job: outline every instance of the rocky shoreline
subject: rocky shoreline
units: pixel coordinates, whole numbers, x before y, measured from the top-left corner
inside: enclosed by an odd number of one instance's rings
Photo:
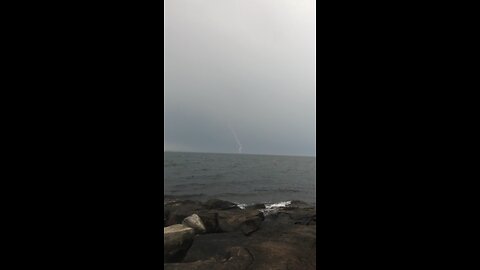
[[[164,269],[312,269],[316,268],[316,208],[301,201],[293,201],[276,205],[262,204],[243,206],[231,202],[213,199],[205,202],[169,199],[164,198]]]

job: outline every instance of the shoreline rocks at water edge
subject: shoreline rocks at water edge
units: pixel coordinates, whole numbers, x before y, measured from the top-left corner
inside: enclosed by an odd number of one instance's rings
[[[206,202],[170,200],[164,204],[164,234],[166,229],[168,236],[164,235],[165,259],[164,269],[311,269],[315,269],[316,263],[316,208],[300,201],[294,201],[274,207],[270,205],[256,205],[242,209],[229,201],[211,200]]]

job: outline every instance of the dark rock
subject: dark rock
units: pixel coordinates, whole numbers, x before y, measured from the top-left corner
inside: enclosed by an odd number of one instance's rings
[[[204,260],[199,260],[194,262],[182,263],[168,263],[164,264],[164,269],[167,270],[194,269],[199,270],[244,270],[249,269],[250,265],[252,264],[254,259],[251,254],[246,248],[242,247],[230,247],[223,258],[211,258]]]
[[[231,202],[216,199],[212,199],[210,200],[209,200],[203,204],[205,208],[210,209],[222,210],[233,209],[240,209],[236,204]]]
[[[182,260],[185,256],[188,250],[192,246],[194,235],[195,237],[194,229],[180,224],[164,227],[164,262],[178,262]]]
[[[292,217],[290,213],[282,211],[278,211],[280,212],[273,213],[268,216],[270,220],[274,221],[277,224],[294,224],[293,218]]]
[[[247,206],[246,209],[263,209],[267,208],[265,206],[265,204],[255,204],[253,205]]]
[[[229,232],[239,230],[242,225],[247,221],[251,221],[250,225],[251,224],[260,224],[264,219],[264,214],[256,210],[244,210],[240,211],[218,211],[218,224],[220,231],[225,232]]]
[[[309,216],[305,217],[300,221],[296,221],[295,224],[308,225],[316,225],[316,215],[312,215],[314,216]]]
[[[207,233],[218,232],[217,210],[210,210],[206,209],[204,205],[200,202],[192,201],[186,200],[188,201],[179,201],[171,202],[164,204],[164,213],[167,213],[164,217],[164,226],[168,226],[182,223],[185,218],[194,214],[198,215],[202,221],[205,227]]]
[[[249,241],[245,245],[253,255],[255,260],[250,269],[315,269],[316,263],[316,248],[315,244],[316,240],[316,226],[305,226],[290,224],[279,224],[266,219],[261,228],[255,233],[248,237]]]
[[[164,209],[169,212],[166,224],[168,226],[176,224],[180,224],[185,218],[191,215],[200,210],[204,209],[203,205],[199,202],[187,200],[185,201],[177,201],[165,204],[164,205]]]
[[[241,226],[241,230],[244,235],[248,236],[259,229],[261,224],[262,220],[258,219],[249,219],[251,220],[246,220]]]
[[[309,226],[295,225],[291,223],[285,224],[279,224],[267,217],[260,228],[254,233],[247,237],[238,231],[214,234],[208,234],[198,235],[188,252],[183,262],[188,263],[202,261],[211,259],[218,263],[228,256],[227,250],[232,247],[239,246],[245,247],[254,259],[249,269],[265,270],[270,269],[315,269],[316,263],[316,226]],[[183,269],[194,269],[196,268],[185,268]],[[201,269],[209,269],[207,268],[198,268]]]
[[[283,224],[300,224],[307,225],[311,223],[314,217],[316,218],[316,213],[315,209],[311,208],[297,208],[295,209],[283,208],[274,213],[269,215],[270,219],[275,220],[275,222]]]
[[[313,208],[313,207],[305,202],[297,200],[292,200],[290,204],[284,207],[283,209],[291,210],[301,208]]]
[[[206,210],[199,210],[201,211],[196,211],[196,213],[201,219],[205,227],[206,231],[206,233],[214,233],[219,232],[218,221],[218,214],[219,213]]]
[[[245,246],[246,242],[249,238],[245,236],[241,232],[237,231],[238,232],[221,233],[201,234],[196,236],[195,240],[183,261],[184,262],[192,262],[200,260],[205,260],[209,258],[214,258],[217,260],[221,260],[227,256],[227,251],[230,247],[239,246]],[[252,237],[255,235],[254,233]]]
[[[300,269],[305,270],[316,269],[316,260],[315,247],[307,244],[308,242],[303,243],[299,241],[292,241],[291,236],[286,236],[285,233],[281,236],[288,238],[287,242],[282,239],[273,239],[269,241],[263,241],[251,244],[248,248],[253,255],[255,259],[251,266],[251,269],[265,270],[270,269]]]
[[[254,259],[251,253],[244,247],[233,247],[228,249],[227,250],[227,256],[223,259],[225,268],[223,269],[246,269],[252,264]]]
[[[164,263],[163,269],[166,270],[210,270],[214,269],[214,265],[218,264],[216,260],[212,258],[209,259],[187,263]]]

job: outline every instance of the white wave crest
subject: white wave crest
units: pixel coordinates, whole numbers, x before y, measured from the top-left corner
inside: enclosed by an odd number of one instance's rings
[[[291,201],[284,201],[286,202],[282,202],[270,204],[265,204],[266,209],[278,208],[285,207],[291,204]]]
[[[236,203],[237,207],[239,207],[241,209],[245,209],[248,205],[249,204],[244,204]]]
[[[265,203],[265,209],[260,209],[258,210],[264,214],[264,215],[268,215],[274,213],[279,210],[279,209],[287,206],[291,204],[291,201],[283,201],[285,202],[271,203]],[[249,206],[253,205],[255,204],[250,204],[234,202],[240,209],[244,209]]]
[[[291,201],[284,201],[286,202],[282,202],[270,204],[265,204],[265,209],[261,209],[260,211],[266,216],[273,213],[277,212],[279,209],[287,206],[291,204]]]

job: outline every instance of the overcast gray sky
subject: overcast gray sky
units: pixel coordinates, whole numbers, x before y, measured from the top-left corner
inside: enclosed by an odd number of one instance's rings
[[[316,120],[315,65],[315,0],[164,0],[164,58],[165,106],[164,147],[166,151],[178,151],[236,153],[294,155],[315,155]]]

